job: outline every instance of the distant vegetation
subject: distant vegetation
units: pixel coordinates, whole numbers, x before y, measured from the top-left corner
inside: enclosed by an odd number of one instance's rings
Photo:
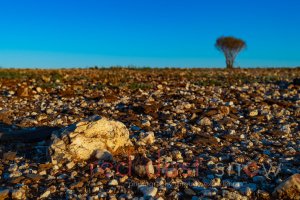
[[[217,39],[216,42],[215,46],[218,50],[223,52],[226,60],[226,66],[228,69],[232,69],[233,68],[235,59],[239,52],[243,50],[246,46],[246,42],[241,39],[240,39],[233,37],[221,37]]]

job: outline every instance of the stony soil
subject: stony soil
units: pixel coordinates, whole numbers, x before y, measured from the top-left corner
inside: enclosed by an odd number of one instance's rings
[[[36,130],[35,134],[48,134],[53,130],[79,121],[94,114],[123,122],[129,130],[133,148],[108,158],[106,161],[93,159],[87,162],[51,163],[47,162],[47,141],[31,143],[18,143],[18,138],[12,141],[1,141],[0,151],[2,159],[0,163],[0,198],[29,199],[132,199],[139,196],[148,199],[271,199],[274,188],[291,175],[300,173],[300,79],[300,69],[237,69],[230,71],[218,69],[136,69],[113,68],[108,69],[19,70],[0,69],[0,132],[14,132],[22,130]],[[154,133],[155,140],[151,139],[149,143],[140,140],[145,135]],[[140,166],[147,165],[156,173],[146,173]]]

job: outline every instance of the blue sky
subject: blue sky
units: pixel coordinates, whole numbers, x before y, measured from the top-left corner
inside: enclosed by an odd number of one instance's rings
[[[247,49],[238,56],[235,65],[243,67],[255,67],[260,66],[273,67],[300,66],[300,1],[296,0],[283,1],[278,0],[168,0],[61,0],[0,0],[0,67],[76,67],[121,65],[125,66],[130,65],[158,67],[170,66],[179,67],[224,67],[225,63],[223,55],[215,49],[214,44],[217,37],[224,35],[236,36],[245,40],[248,45]]]

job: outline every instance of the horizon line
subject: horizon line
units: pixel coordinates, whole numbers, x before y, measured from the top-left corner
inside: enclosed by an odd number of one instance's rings
[[[31,69],[50,70],[56,70],[75,69],[100,69],[98,70],[105,69],[154,69],[227,69],[225,65],[225,67],[215,66],[217,67],[205,67],[207,66],[199,67],[183,67],[169,66],[159,67],[147,66],[127,65],[120,65],[102,66],[94,65],[96,66],[77,67],[73,67],[69,66],[65,67],[6,67],[0,66],[0,69],[20,69],[26,70],[26,69],[30,70]],[[296,66],[265,66],[245,67],[235,67],[232,69],[300,69],[300,65]]]

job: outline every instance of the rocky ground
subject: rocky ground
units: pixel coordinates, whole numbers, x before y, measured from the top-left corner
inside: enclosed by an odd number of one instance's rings
[[[0,199],[143,199],[210,199],[300,199],[300,125],[300,69],[237,69],[230,71],[218,69],[138,69],[112,68],[108,69],[19,70],[0,69],[0,157]],[[2,133],[13,133],[25,130],[39,136],[45,134],[50,135],[52,131],[80,121],[93,115],[97,115],[121,122],[126,125],[132,146],[119,152],[98,152],[94,157],[84,161],[50,162],[48,148],[50,139],[32,142],[26,141],[27,136],[5,139]]]

